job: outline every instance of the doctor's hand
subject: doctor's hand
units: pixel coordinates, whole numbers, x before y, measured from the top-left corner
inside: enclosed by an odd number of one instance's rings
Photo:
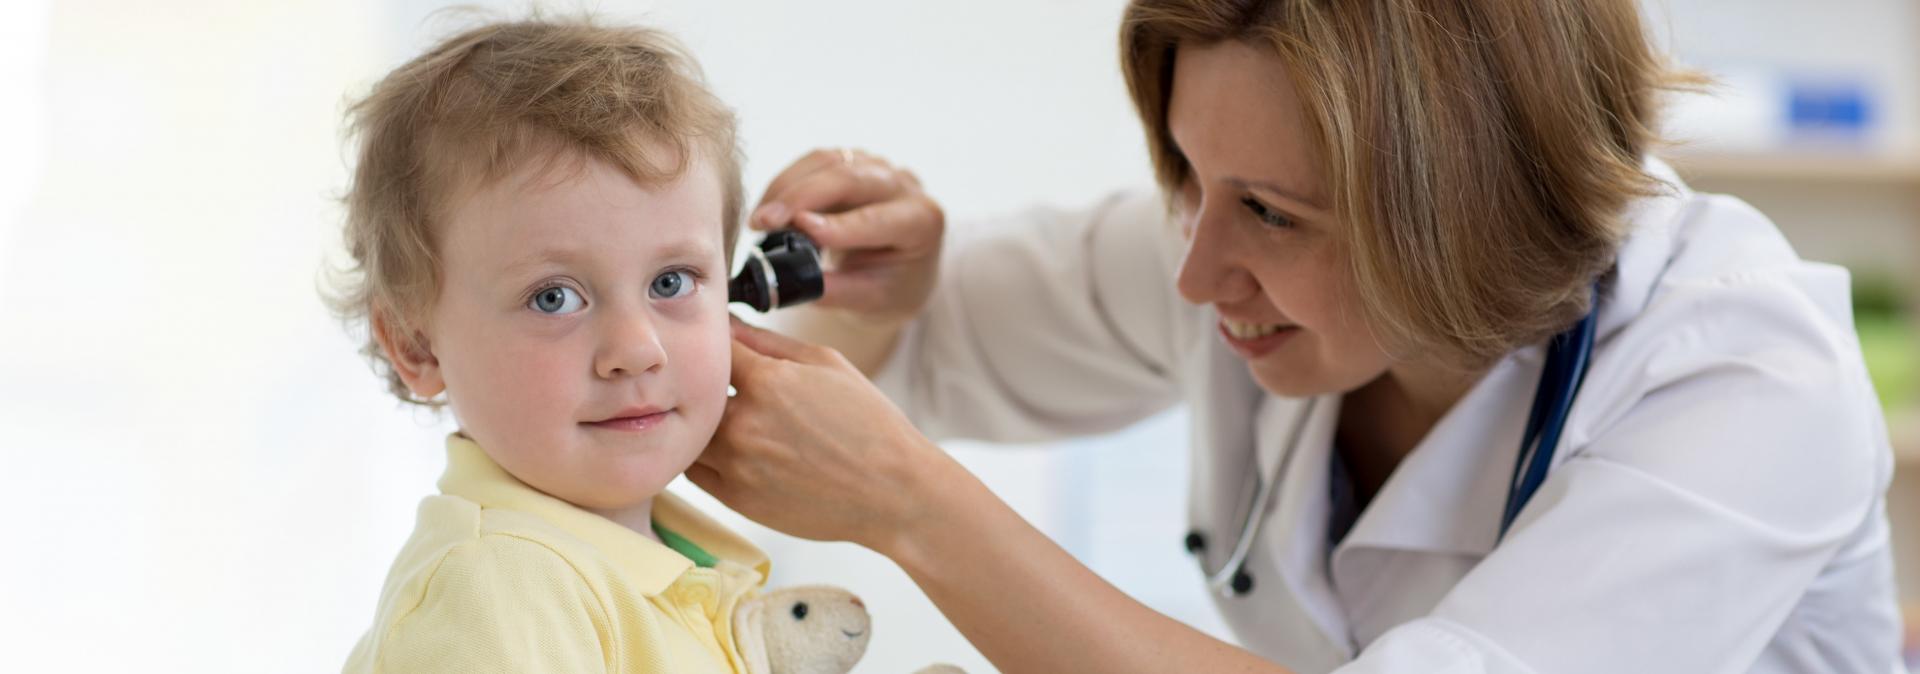
[[[692,482],[748,518],[791,535],[809,539],[850,541],[884,553],[922,517],[935,487],[973,478],[966,470],[919,432],[891,402],[836,351],[747,325],[734,320],[732,382],[737,394],[730,400],[712,442],[686,474]]]
[[[825,292],[818,306],[842,309],[875,327],[898,327],[917,315],[926,303],[935,283],[945,224],[944,212],[923,190],[915,174],[875,156],[847,149],[820,149],[798,160],[774,179],[748,222],[756,231],[793,226],[811,237],[826,253]]]

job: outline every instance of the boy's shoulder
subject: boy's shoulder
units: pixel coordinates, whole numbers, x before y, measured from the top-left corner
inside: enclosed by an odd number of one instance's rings
[[[526,571],[559,572],[587,581],[586,567],[595,566],[600,553],[590,544],[551,522],[531,513],[505,508],[488,508],[461,496],[441,494],[426,497],[419,505],[415,530],[401,553],[402,560],[412,556],[424,564],[438,564],[450,556],[521,560],[513,565]]]
[[[346,671],[466,671],[496,667],[506,663],[569,663],[556,671],[574,671],[572,664],[602,664],[608,656],[599,637],[610,616],[603,591],[572,557],[580,556],[579,542],[527,513],[485,508],[458,496],[435,495],[421,501],[417,526],[388,574],[374,623],[350,657]]]
[[[721,671],[697,665],[709,660],[712,643],[682,632],[656,628],[672,618],[652,601],[694,563],[666,546],[589,513],[571,511],[539,499],[519,503],[522,507],[457,493],[428,496],[419,503],[416,527],[389,572],[375,622],[351,657],[348,671],[463,671],[496,668],[502,662],[623,662],[635,651],[671,653],[672,671]],[[669,496],[654,502],[664,525],[678,527],[729,556],[741,558],[732,539],[709,528],[704,516]],[[764,578],[765,562],[754,568],[723,558],[719,570],[721,589],[709,591],[701,602],[714,602],[755,588]],[[449,649],[494,657],[493,666],[455,667],[443,658]],[[504,653],[502,644],[536,643],[551,653]],[[414,656],[432,659],[432,667],[402,666],[394,663],[415,663]],[[601,638],[611,632],[630,636],[612,643]],[[678,603],[694,595],[684,593],[666,601]],[[563,666],[554,671],[574,671],[587,668]],[[488,662],[475,656],[460,662]]]

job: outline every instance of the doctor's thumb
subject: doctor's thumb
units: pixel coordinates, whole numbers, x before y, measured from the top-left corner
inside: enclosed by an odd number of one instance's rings
[[[696,462],[685,470],[684,476],[697,487],[725,503],[727,498],[725,481],[717,469]]]
[[[832,365],[839,355],[829,348],[809,343],[736,320],[732,326],[732,335],[737,344],[758,355],[815,365]],[[736,367],[740,366],[739,359],[740,349],[736,349]]]

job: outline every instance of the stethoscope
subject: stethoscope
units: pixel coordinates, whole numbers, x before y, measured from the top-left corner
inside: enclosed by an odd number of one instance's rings
[[[1573,326],[1550,339],[1543,371],[1533,400],[1501,518],[1499,535],[1502,539],[1520,511],[1544,482],[1561,434],[1591,357],[1599,301],[1597,287],[1593,296],[1593,308]],[[1203,555],[1207,538],[1198,529],[1188,532],[1184,547],[1196,556],[1210,590],[1225,596],[1243,597],[1251,592],[1254,578],[1245,570],[1247,558],[1265,518],[1274,491],[1294,454],[1319,398],[1310,398],[1296,417],[1287,443],[1288,453],[1270,474],[1261,477],[1228,557],[1218,570],[1208,571]]]

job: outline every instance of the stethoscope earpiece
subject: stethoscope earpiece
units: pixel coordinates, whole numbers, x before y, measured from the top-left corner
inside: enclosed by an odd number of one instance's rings
[[[770,232],[757,247],[749,250],[749,257],[740,273],[729,282],[729,301],[747,304],[762,313],[815,300],[824,294],[824,275],[819,252],[813,241],[798,230],[787,229]]]

